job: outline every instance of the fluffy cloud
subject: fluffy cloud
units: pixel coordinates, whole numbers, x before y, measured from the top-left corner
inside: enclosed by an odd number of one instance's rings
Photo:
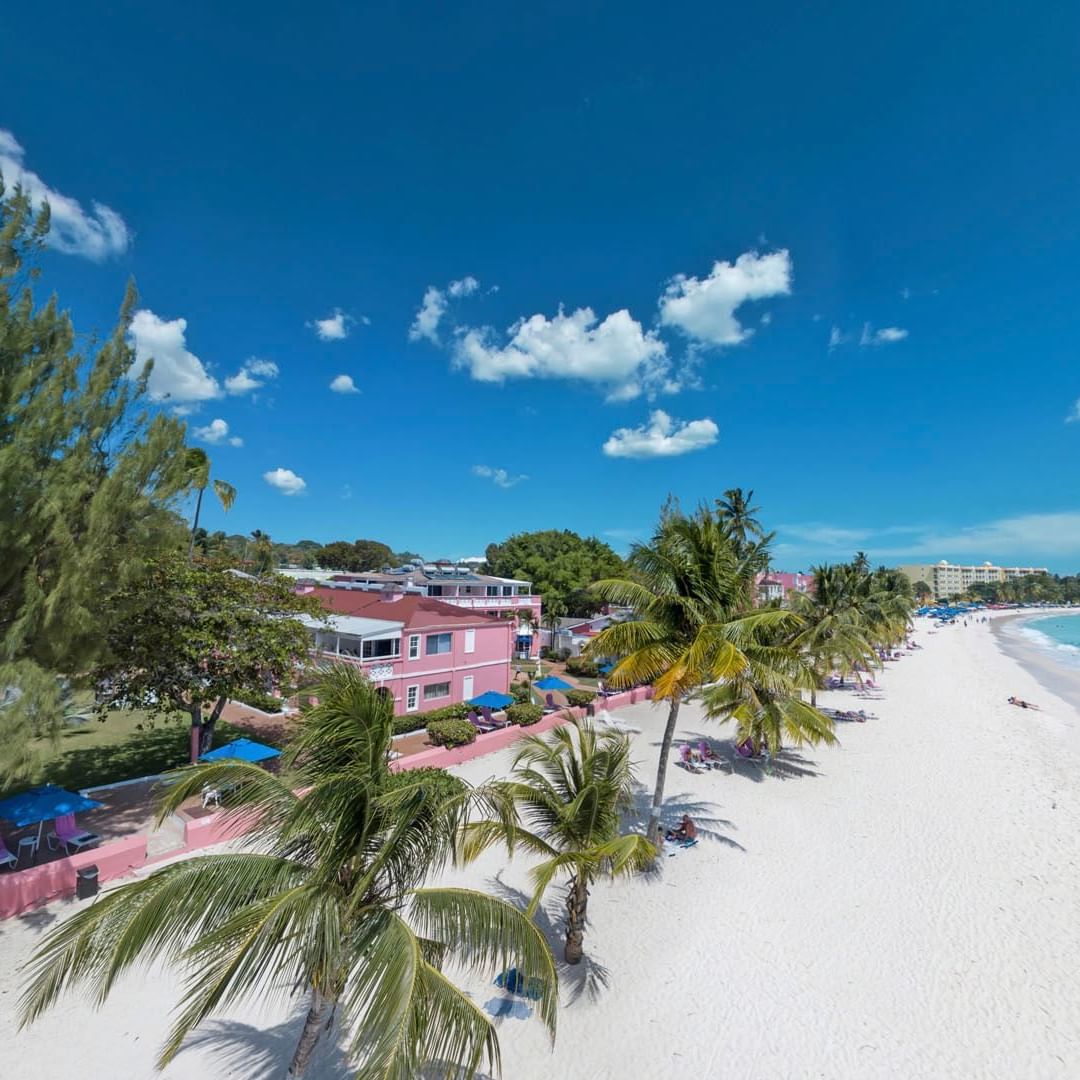
[[[448,297],[458,299],[470,296],[479,289],[480,282],[470,274],[460,279],[451,281],[445,290],[432,285],[427,288],[408,332],[408,339],[413,342],[427,340],[435,345],[440,345],[439,326],[448,309]]]
[[[275,362],[257,358],[250,358],[237,373],[225,379],[224,385],[227,392],[233,395],[240,395],[254,391],[265,385],[266,381],[276,378],[279,373],[279,368]]]
[[[719,430],[716,424],[708,418],[686,422],[676,422],[663,410],[655,410],[650,415],[648,424],[633,428],[618,428],[603,445],[603,453],[610,457],[645,458],[676,456],[706,448],[717,441]]]
[[[359,393],[359,389],[356,386],[351,376],[344,374],[340,374],[331,381],[329,387],[333,392],[341,394],[350,394]]]
[[[10,131],[0,129],[0,172],[8,189],[20,183],[36,208],[48,201],[51,212],[51,228],[46,241],[55,250],[68,254],[80,255],[98,261],[126,251],[132,236],[121,216],[105,204],[93,201],[89,213],[76,199],[66,196],[51,188],[35,173],[24,166],[25,152]]]
[[[844,344],[850,339],[843,333],[839,327],[833,326],[830,331],[829,341],[828,346],[830,351]]]
[[[229,436],[229,424],[223,419],[218,418],[213,420],[207,425],[203,427],[198,427],[193,430],[195,437],[209,444],[216,445],[225,444],[235,447],[243,446],[243,440],[236,436]]]
[[[455,346],[454,365],[468,369],[474,380],[499,383],[508,378],[565,378],[593,382],[607,387],[610,400],[630,400],[645,390],[670,389],[666,345],[651,331],[646,331],[624,308],[599,321],[591,308],[581,308],[568,315],[560,309],[551,319],[540,313],[511,325],[507,344],[496,344],[494,331],[488,327],[469,329],[460,334]]]
[[[1074,405],[1072,410],[1066,417],[1066,422],[1068,423],[1080,421],[1080,399],[1078,399]]]
[[[501,488],[510,488],[529,478],[525,474],[515,475],[509,474],[507,470],[502,468],[495,468],[485,465],[474,465],[471,472],[478,477],[489,479],[497,486]]]
[[[262,477],[268,484],[287,496],[292,496],[302,493],[306,488],[306,482],[292,470],[279,467],[279,468],[265,472]]]
[[[171,320],[162,319],[149,309],[140,309],[134,314],[129,332],[136,356],[135,362],[129,374],[134,377],[138,376],[147,360],[154,359],[148,389],[150,397],[153,401],[200,402],[222,397],[222,391],[218,381],[207,370],[200,359],[186,348],[187,321],[182,318]]]
[[[318,338],[323,341],[333,341],[345,339],[349,333],[349,327],[354,321],[352,317],[346,314],[340,308],[335,308],[332,314],[322,319],[316,319],[306,325],[314,329]]]
[[[745,341],[754,331],[743,327],[736,317],[737,308],[749,301],[790,294],[792,263],[787,249],[762,255],[752,251],[742,254],[732,263],[717,260],[708,276],[702,279],[680,274],[669,282],[660,301],[660,324],[677,328],[697,342],[715,346],[729,346]]]

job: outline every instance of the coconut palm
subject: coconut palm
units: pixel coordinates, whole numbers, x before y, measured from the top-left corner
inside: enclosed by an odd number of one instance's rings
[[[581,962],[590,885],[602,876],[612,878],[635,873],[650,865],[656,855],[654,845],[641,834],[621,832],[623,813],[632,806],[633,771],[627,736],[613,730],[598,734],[588,720],[577,720],[554,730],[548,737],[526,736],[515,758],[511,779],[493,784],[492,793],[504,810],[499,818],[467,824],[463,830],[461,854],[469,862],[495,843],[505,843],[511,854],[519,847],[541,859],[532,872],[534,889],[527,913],[532,916],[555,877],[568,873],[564,957],[570,965]]]
[[[634,608],[636,619],[608,626],[589,643],[588,655],[622,657],[606,678],[613,687],[652,682],[655,698],[668,704],[668,716],[662,743],[647,835],[657,840],[668,759],[682,701],[704,685],[733,677],[748,667],[748,650],[757,650],[760,635],[772,628],[794,628],[798,622],[786,610],[751,610],[754,579],[766,560],[764,545],[752,545],[744,552],[714,511],[704,507],[691,517],[672,512],[661,520],[649,545],[634,544],[627,561],[635,580],[613,579],[598,582],[593,588],[605,599]]]
[[[549,648],[554,652],[556,645],[556,635],[560,627],[560,619],[566,615],[566,606],[559,598],[553,598],[546,601],[544,605],[542,619],[544,627],[549,631]]]
[[[756,754],[765,748],[776,754],[784,744],[804,745],[831,744],[836,742],[833,719],[802,700],[802,690],[813,690],[817,684],[817,674],[809,658],[788,645],[794,635],[791,627],[763,635],[764,639],[755,649],[749,649],[747,667],[721,684],[705,689],[701,696],[708,718],[736,723],[736,742],[739,746],[749,739]]]
[[[716,499],[716,510],[718,518],[728,530],[735,541],[740,551],[745,551],[755,543],[771,539],[773,534],[767,534],[756,516],[760,511],[760,507],[752,505],[754,494],[752,489],[745,493],[737,487],[725,491],[722,498]]]
[[[415,1078],[430,1061],[454,1076],[474,1077],[479,1068],[499,1069],[499,1046],[492,1020],[443,973],[446,963],[488,976],[513,963],[539,987],[538,1012],[553,1035],[557,1003],[555,964],[542,935],[524,914],[507,902],[461,888],[424,888],[423,880],[451,856],[470,796],[465,786],[434,770],[391,776],[386,765],[393,723],[391,706],[359,672],[343,664],[328,673],[317,692],[321,703],[303,714],[283,764],[293,783],[241,762],[195,766],[180,772],[160,811],[163,818],[206,785],[240,785],[225,801],[228,814],[250,818],[246,850],[181,861],[111,891],[48,935],[29,963],[30,979],[21,1003],[22,1023],[32,1022],[69,987],[86,984],[95,1002],[105,1000],[117,978],[137,960],[166,960],[186,974],[181,1007],[159,1060],[162,1066],[176,1055],[185,1037],[208,1017],[244,998],[303,994],[309,1006],[287,1076],[302,1077],[317,1041],[339,1011],[358,1078]]]
[[[185,485],[186,492],[194,490],[197,494],[189,541],[189,560],[193,560],[203,497],[207,487],[212,486],[223,508],[227,512],[235,502],[237,491],[231,484],[219,479],[211,479],[211,462],[208,454],[202,448],[185,448],[184,469],[186,478]]]

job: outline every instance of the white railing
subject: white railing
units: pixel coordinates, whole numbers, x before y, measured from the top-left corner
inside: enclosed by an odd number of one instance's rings
[[[508,609],[539,607],[539,598],[531,596],[503,597],[477,596],[441,596],[432,598],[452,605],[473,608],[495,609],[499,608]]]

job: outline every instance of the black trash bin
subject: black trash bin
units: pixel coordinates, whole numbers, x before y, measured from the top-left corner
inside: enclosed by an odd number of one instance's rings
[[[98,893],[98,867],[94,865],[89,865],[77,870],[76,891],[77,898],[82,899],[92,897]]]

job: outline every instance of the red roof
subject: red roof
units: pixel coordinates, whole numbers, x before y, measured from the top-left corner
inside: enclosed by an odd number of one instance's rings
[[[381,592],[325,587],[315,587],[314,594],[326,610],[336,614],[378,618],[401,622],[409,629],[427,629],[448,626],[481,626],[508,625],[509,621],[442,602],[437,599],[415,594],[398,595],[397,599],[385,601]]]

